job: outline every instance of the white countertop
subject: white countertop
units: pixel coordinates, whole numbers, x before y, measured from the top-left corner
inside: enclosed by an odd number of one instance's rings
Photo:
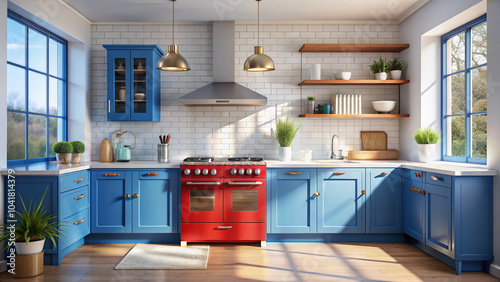
[[[160,163],[156,161],[131,161],[129,162],[113,162],[109,163],[95,162],[91,162],[91,168],[96,169],[130,169],[153,168],[180,168],[180,162]]]
[[[78,171],[90,169],[92,163],[88,162],[83,162],[80,164],[58,164],[55,160],[50,162],[39,162],[27,164],[19,165],[12,165],[2,169],[1,174],[5,175],[9,174],[9,170],[13,170],[10,174],[17,175],[35,175],[39,176],[48,175],[59,175]]]

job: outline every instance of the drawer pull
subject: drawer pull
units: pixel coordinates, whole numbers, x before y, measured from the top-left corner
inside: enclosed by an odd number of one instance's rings
[[[337,175],[343,175],[347,172],[335,172],[332,174]]]
[[[420,178],[422,177],[422,173],[419,172],[418,175],[419,179]]]
[[[134,193],[132,197],[135,199],[136,199],[140,196],[136,193],[135,194]]]
[[[440,181],[440,178],[433,176],[431,176],[431,179],[435,181]]]
[[[321,195],[320,192],[316,192],[312,195],[311,199],[315,199],[314,198]]]
[[[361,193],[362,195],[366,195],[366,190],[362,190]]]
[[[156,172],[150,172],[146,175],[151,176],[157,176],[160,174]]]
[[[220,185],[221,183],[217,181],[215,182],[186,182],[187,185]]]
[[[228,185],[260,185],[264,184],[260,181],[257,181],[253,182],[228,182]]]
[[[231,226],[217,226],[216,229],[230,229],[233,227]]]
[[[420,190],[420,192],[424,197],[426,194],[425,190]]]
[[[85,178],[80,178],[82,179],[77,179],[73,181],[77,183],[85,180]]]
[[[75,200],[77,200],[81,199],[85,197],[85,194],[82,194],[79,196],[74,197]]]
[[[303,173],[301,172],[286,172],[287,175],[300,175]]]
[[[387,175],[391,172],[381,172],[381,175]]]
[[[129,199],[130,198],[130,194],[125,194],[124,197],[125,199]]]
[[[105,174],[105,176],[120,176],[120,174],[118,173],[109,173]]]
[[[85,222],[85,218],[82,219],[78,221],[74,222],[74,225],[78,225],[84,222]]]

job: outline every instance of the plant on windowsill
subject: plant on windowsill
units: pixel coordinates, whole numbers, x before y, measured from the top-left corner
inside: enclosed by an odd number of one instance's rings
[[[413,136],[419,148],[419,152],[418,156],[420,162],[430,162],[435,160],[435,144],[440,141],[440,132],[435,130],[431,128],[419,128]]]
[[[391,79],[396,80],[397,80],[401,79],[402,71],[406,69],[407,65],[407,62],[400,59],[401,58],[396,57],[388,62],[387,61],[387,66],[389,73],[390,71]]]
[[[80,164],[81,162],[82,155],[85,151],[85,146],[83,142],[79,141],[73,141],[69,144],[71,144],[73,148],[71,156],[71,163],[74,164]]]
[[[278,119],[276,122],[276,128],[272,133],[273,138],[277,140],[280,146],[279,151],[279,161],[291,161],[291,145],[297,133],[301,126],[301,123],[294,120],[288,117],[285,119]]]
[[[306,113],[309,114],[314,114],[315,106],[315,102],[316,98],[312,96],[309,96],[307,102]]]
[[[380,56],[380,57],[379,61],[373,61],[373,63],[369,66],[372,73],[373,74],[375,74],[375,78],[378,80],[386,80],[387,78],[387,65],[384,59]]]
[[[69,164],[71,159],[71,154],[73,151],[73,147],[70,143],[63,141],[59,142],[56,142],[52,147],[52,151],[57,154],[56,155],[57,160],[59,164]]]

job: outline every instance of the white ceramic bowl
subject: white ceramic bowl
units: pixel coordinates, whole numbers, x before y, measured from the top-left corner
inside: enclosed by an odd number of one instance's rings
[[[375,110],[376,111],[381,114],[387,114],[391,112],[395,107],[396,103],[395,101],[372,101],[372,105]]]
[[[334,74],[335,79],[340,80],[349,80],[351,77],[351,72],[339,72]]]
[[[139,100],[137,101],[141,100],[141,101],[146,99],[146,97],[145,93],[135,93],[134,96],[134,100]]]

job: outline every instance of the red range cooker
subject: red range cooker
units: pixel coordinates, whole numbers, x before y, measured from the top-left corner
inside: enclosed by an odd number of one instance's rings
[[[261,246],[265,247],[266,235],[266,163],[260,158],[233,158],[221,159],[193,157],[185,159],[181,164],[181,245],[186,246],[188,242],[261,242]]]

